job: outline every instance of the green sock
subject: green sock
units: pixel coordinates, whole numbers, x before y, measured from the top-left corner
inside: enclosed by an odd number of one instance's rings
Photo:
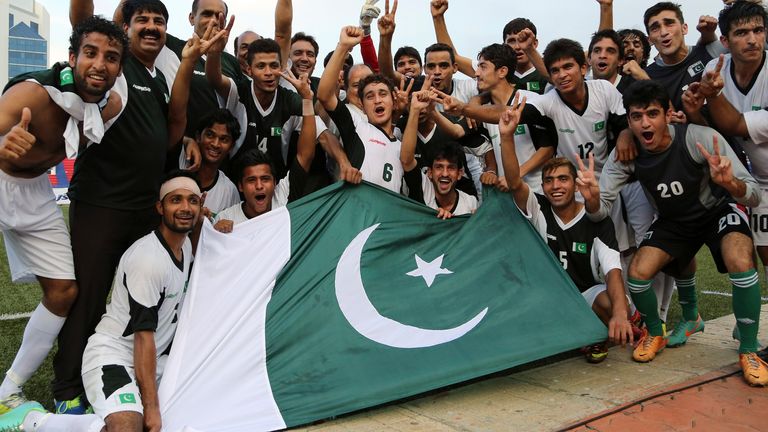
[[[687,321],[694,321],[698,318],[697,297],[695,287],[695,275],[690,275],[679,278],[675,278],[675,282],[677,287],[679,303],[682,309],[683,318]]]
[[[733,288],[733,308],[740,336],[740,342],[739,353],[757,352],[758,348],[757,336],[759,324],[759,318],[761,305],[760,298],[760,286],[758,273],[753,269],[742,273],[730,273],[729,275]]]
[[[643,317],[649,332],[653,336],[664,336],[664,332],[661,320],[658,313],[658,305],[655,293],[651,288],[652,280],[639,280],[628,277],[628,286],[634,305]]]

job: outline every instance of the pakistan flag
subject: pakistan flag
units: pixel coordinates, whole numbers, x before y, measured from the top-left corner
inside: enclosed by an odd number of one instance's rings
[[[476,215],[438,221],[433,210],[408,199],[368,184],[353,186],[340,183],[236,227],[231,234],[220,234],[205,224],[174,344],[161,381],[160,393],[164,430],[237,431],[273,430],[299,425],[403,398],[512,367],[604,339],[607,333],[547,248],[506,194],[490,191]]]

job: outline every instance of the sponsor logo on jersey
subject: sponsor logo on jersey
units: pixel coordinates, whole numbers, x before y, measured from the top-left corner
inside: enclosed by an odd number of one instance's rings
[[[653,234],[653,231],[647,231],[643,237],[644,240],[650,240]]]
[[[585,254],[587,253],[587,244],[585,243],[574,242],[572,246],[572,251],[576,253]]]
[[[691,77],[695,77],[697,74],[701,74],[704,70],[705,67],[701,61],[698,61],[692,65],[687,68],[688,72]]]
[[[271,127],[270,130],[270,136],[274,137],[281,136],[282,136],[282,128],[280,127]]]
[[[761,106],[757,106],[753,105],[751,108],[752,111],[759,111],[763,109]]]
[[[119,401],[122,404],[135,404],[137,403],[135,394],[131,393],[123,393],[118,395]]]
[[[519,125],[518,125],[515,131],[515,135],[524,135],[526,132],[525,125],[523,124]]]
[[[256,123],[254,122],[249,122],[248,124],[248,128],[249,127],[257,128],[258,127]]]
[[[603,131],[605,128],[605,121],[599,121],[594,124],[594,132],[596,132]]]
[[[568,128],[559,128],[558,131],[563,133],[574,134],[575,132],[575,130]]]
[[[499,136],[498,134],[494,134],[490,136],[490,140],[492,141],[497,139]]]
[[[551,240],[556,241],[557,239],[557,237],[549,234],[547,234],[547,238]]]
[[[206,75],[204,71],[202,71],[194,70],[193,72],[195,75],[204,76]]]
[[[150,92],[152,91],[151,88],[144,86],[140,86],[136,84],[132,84],[132,87],[137,90],[143,92]]]
[[[170,100],[170,98],[169,94],[165,93],[164,95],[165,103],[168,104]]]
[[[532,91],[539,91],[541,90],[540,85],[540,83],[536,81],[531,81],[533,82],[529,82],[526,84],[527,90]]]
[[[60,71],[60,83],[62,86],[65,85],[70,85],[74,84],[73,73],[71,68],[70,67],[66,67]]]
[[[381,141],[374,138],[370,138],[372,139],[369,139],[369,143],[376,144],[384,146],[388,145],[387,144]]]

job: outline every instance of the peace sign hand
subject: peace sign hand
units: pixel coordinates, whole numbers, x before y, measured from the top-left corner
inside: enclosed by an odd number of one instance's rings
[[[701,144],[697,142],[696,145],[700,152],[708,162],[711,177],[713,182],[725,188],[733,184],[734,180],[732,164],[728,157],[720,155],[718,139],[716,134],[713,138],[713,154],[709,153],[707,149]]]
[[[594,155],[590,151],[589,156],[589,165],[587,169],[582,160],[576,155],[573,156],[577,159],[578,166],[578,170],[576,182],[579,191],[584,198],[585,202],[595,202],[599,199],[600,195],[599,183],[598,182],[595,173]]]

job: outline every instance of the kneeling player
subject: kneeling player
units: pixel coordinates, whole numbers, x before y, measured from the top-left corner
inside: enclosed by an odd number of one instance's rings
[[[417,140],[418,117],[422,111],[426,110],[430,103],[429,91],[422,91],[413,93],[408,122],[402,140],[401,152],[400,156],[409,197],[437,210],[439,218],[444,219],[449,218],[453,215],[471,214],[477,209],[478,203],[475,197],[457,189],[456,186],[464,171],[463,156],[463,150],[457,143],[450,141],[441,141],[428,148],[427,153],[428,166],[425,173],[420,170],[415,156]]]
[[[663,87],[653,81],[640,81],[629,87],[624,97],[630,128],[638,145],[638,155],[634,162],[623,165],[610,156],[598,184],[591,169],[579,172],[587,211],[597,218],[606,217],[621,187],[634,175],[654,202],[659,216],[648,231],[629,268],[628,283],[634,304],[644,317],[648,330],[632,355],[637,362],[649,362],[668,344],[657,312],[655,293],[649,289],[652,278],[662,269],[675,275],[685,324],[696,323],[685,335],[698,331],[702,322],[697,310],[694,257],[703,244],[708,244],[720,272],[728,272],[733,288],[733,307],[740,335],[740,361],[746,381],[751,385],[768,385],[768,366],[756,355],[758,324],[760,309],[760,285],[754,262],[754,248],[747,217],[736,203],[752,207],[759,204],[760,192],[756,182],[749,174],[720,134],[707,126],[668,124],[669,96]]]
[[[177,324],[177,311],[183,300],[191,268],[193,250],[189,234],[198,222],[202,206],[201,191],[196,181],[183,172],[173,175],[162,184],[156,207],[162,218],[160,226],[154,231],[138,240],[122,255],[114,278],[111,302],[88,343],[83,356],[83,380],[87,398],[94,410],[95,415],[57,415],[46,413],[37,402],[29,402],[10,412],[16,420],[12,423],[0,422],[0,430],[49,431],[132,431],[141,430],[160,431],[162,426],[157,394],[157,380],[162,376],[165,357],[169,352]]]
[[[623,344],[633,343],[633,330],[628,318],[629,308],[623,285],[621,264],[613,225],[609,218],[595,223],[587,218],[583,205],[575,200],[576,182],[576,168],[566,159],[560,157],[548,160],[542,167],[542,187],[544,196],[533,193],[521,177],[519,165],[515,151],[514,136],[525,101],[520,103],[516,100],[510,109],[502,114],[499,123],[503,162],[507,183],[516,203],[561,262],[564,269],[582,294],[585,300],[608,328],[608,337],[611,342]],[[607,355],[607,343],[601,343],[586,349],[585,354],[588,361],[596,363],[604,360]],[[594,161],[590,159],[590,165],[594,166]]]

